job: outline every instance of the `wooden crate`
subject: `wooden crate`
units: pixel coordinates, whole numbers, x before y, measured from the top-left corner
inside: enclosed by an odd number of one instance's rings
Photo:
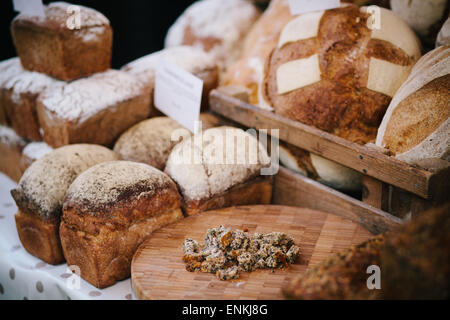
[[[407,214],[414,216],[427,209],[438,205],[448,200],[450,187],[450,166],[448,162],[438,159],[427,159],[414,166],[390,156],[388,151],[371,144],[363,146],[346,140],[318,129],[280,116],[272,112],[248,104],[247,89],[235,86],[228,86],[212,91],[210,95],[210,108],[212,112],[244,127],[261,129],[279,129],[279,139],[305,150],[355,170],[363,174],[362,201],[353,199],[302,176],[282,168],[276,180],[280,189],[275,191],[275,203],[280,204],[306,206],[330,212],[336,210],[344,214],[339,206],[344,206],[353,216],[352,220],[364,219],[366,227],[374,221],[380,223],[378,232],[389,229],[402,221],[387,212],[401,216]],[[302,191],[307,193],[315,199],[300,196]],[[377,227],[373,224],[370,229],[376,231]],[[329,205],[325,204],[329,199],[333,203]],[[280,196],[280,190],[284,190],[285,194]],[[287,184],[294,189],[285,188]]]

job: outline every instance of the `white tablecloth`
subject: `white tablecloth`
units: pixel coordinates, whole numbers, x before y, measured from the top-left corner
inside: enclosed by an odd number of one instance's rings
[[[132,289],[130,279],[120,282],[113,286],[103,290],[98,289],[69,272],[66,264],[55,266],[50,265],[27,253],[21,244],[17,234],[14,218],[17,207],[9,192],[16,184],[0,172],[0,299],[94,299],[135,299]]]

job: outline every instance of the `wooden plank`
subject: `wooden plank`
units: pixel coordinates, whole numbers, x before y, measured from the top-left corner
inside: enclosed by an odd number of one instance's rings
[[[362,194],[362,201],[367,204],[379,209],[387,212],[389,209],[389,185],[383,182],[369,176],[363,176],[362,183],[363,187]]]
[[[412,166],[380,152],[373,148],[356,144],[318,129],[280,116],[271,112],[257,108],[227,94],[219,90],[212,91],[210,95],[210,108],[214,112],[248,127],[259,129],[280,129],[280,139],[325,158],[329,159],[367,175],[415,194],[425,199],[431,199],[430,183],[433,173],[424,169]]]
[[[274,204],[302,207],[306,207],[338,215],[360,224],[373,233],[377,234],[396,229],[402,224],[402,220],[387,213],[328,187],[308,178],[282,167],[281,166],[279,172],[275,179],[273,201]]]

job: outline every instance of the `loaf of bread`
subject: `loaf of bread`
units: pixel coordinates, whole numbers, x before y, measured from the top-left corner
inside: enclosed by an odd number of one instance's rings
[[[10,78],[24,71],[23,70],[19,58],[12,58],[0,62],[0,124],[6,125],[9,124],[9,120],[6,115],[4,97],[6,89],[5,88],[5,84]]]
[[[443,23],[448,17],[448,11],[449,7],[448,0],[390,0],[391,7],[392,11],[406,22],[418,35],[426,47],[433,48],[435,44],[437,35]]]
[[[18,211],[15,217],[19,237],[25,249],[31,254],[50,264],[62,263],[64,259],[60,243],[59,230],[63,201],[69,187],[78,175],[92,166],[102,162],[118,160],[118,155],[112,151],[102,146],[81,144],[66,146],[55,150],[32,164],[24,173],[18,185],[11,193],[18,207]]]
[[[43,132],[43,140],[52,147],[58,147],[69,144],[78,143],[90,143],[108,146],[112,146],[118,137],[126,130],[135,124],[147,118],[150,112],[150,95],[146,91],[143,84],[133,77],[122,71],[108,70],[108,71],[62,85],[49,88],[40,94],[37,103],[37,110],[39,122]]]
[[[38,141],[42,140],[36,109],[36,102],[39,94],[48,88],[58,85],[62,85],[65,83],[41,73],[22,70],[23,71],[11,77],[3,84],[3,101],[6,114],[12,127],[19,136],[32,141]]]
[[[447,45],[446,46],[450,45],[450,18],[448,18],[442,27],[439,33],[438,34],[436,42],[436,47],[443,46]]]
[[[214,59],[220,64],[222,70],[238,59],[241,53],[243,41],[250,28],[260,15],[260,11],[249,1],[245,0],[201,0],[194,3],[177,19],[168,32],[165,41],[165,48],[170,47],[184,45],[198,47],[211,54]]]
[[[97,287],[102,288],[112,285],[117,281],[122,280],[130,276],[131,272],[131,260],[139,245],[154,231],[183,217],[180,207],[181,199],[175,184],[167,175],[156,169],[145,164],[125,161],[112,161],[99,164],[82,173],[71,185],[64,200],[63,215],[60,231],[61,241],[64,254],[69,265],[77,265],[81,271],[81,277]]]
[[[186,129],[174,120],[167,117],[155,117],[141,122],[129,129],[118,139],[114,147],[114,151],[118,153],[123,160],[145,163],[154,167],[160,170],[164,170],[168,157],[174,146],[183,139],[191,136],[190,131]],[[200,118],[203,130],[214,127],[219,125],[219,120],[210,114],[201,114]]]
[[[112,31],[108,19],[100,13],[92,9],[81,6],[74,6],[64,2],[54,2],[45,7],[45,18],[23,14],[18,15],[12,22],[11,29],[13,39],[16,50],[24,68],[28,70],[44,73],[59,79],[69,81],[107,70],[110,66],[112,46]]]
[[[32,142],[28,144],[27,144],[23,150],[20,162],[20,168],[22,173],[26,171],[31,164],[46,155],[55,150],[44,142]]]
[[[183,206],[186,214],[191,215],[198,212],[237,205],[264,204],[270,204],[272,191],[272,180],[270,176],[261,176],[261,170],[270,165],[270,159],[266,151],[256,138],[240,129],[228,127],[221,127],[205,130],[202,134],[187,139],[175,146],[169,156],[165,171],[178,185],[184,200]]]
[[[208,100],[209,92],[218,86],[219,76],[219,70],[216,63],[212,57],[199,48],[187,46],[179,46],[165,49],[148,55],[138,59],[122,67],[122,70],[134,76],[143,83],[153,99],[153,92],[154,88],[156,71],[159,65],[161,65],[161,61],[167,61],[175,64],[190,73],[198,77],[203,81],[202,103],[202,110],[206,110],[208,106]]]
[[[17,183],[19,181],[22,175],[22,171],[19,165],[21,158],[22,152],[25,147],[27,143],[24,139],[18,136],[11,128],[1,125],[0,126],[0,172],[2,172],[8,176]]]
[[[260,86],[264,73],[264,66],[267,58],[278,42],[279,35],[282,29],[287,22],[292,19],[289,7],[288,0],[273,0],[263,14],[252,27],[245,40],[242,56],[239,60],[230,67],[222,80],[222,85],[237,85],[245,87],[249,90],[250,103],[253,105],[258,105],[262,108],[267,108],[267,105],[262,103]]]
[[[263,85],[263,96],[269,106],[272,106],[277,114],[318,128],[357,143],[365,144],[375,139],[378,127],[391,100],[396,91],[406,79],[412,67],[421,54],[419,41],[408,25],[389,10],[380,7],[380,26],[369,24],[373,20],[365,8],[359,8],[355,5],[345,4],[341,8],[298,15],[286,24],[281,33],[277,46],[268,59]]]
[[[393,98],[379,129],[376,144],[389,150],[399,159],[413,164],[422,159],[440,158],[450,162],[450,46],[442,46],[423,56],[415,66],[409,77]]]

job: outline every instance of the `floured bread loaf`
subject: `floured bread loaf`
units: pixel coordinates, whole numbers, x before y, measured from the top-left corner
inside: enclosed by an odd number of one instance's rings
[[[39,122],[43,131],[43,140],[51,146],[56,147],[76,143],[88,143],[111,146],[122,133],[135,124],[147,118],[150,112],[150,97],[146,91],[143,84],[123,71],[111,70],[96,74],[90,77],[81,79],[59,86],[54,86],[46,90],[38,97],[37,110]]]
[[[413,164],[421,159],[434,158],[440,158],[450,162],[450,46],[442,46],[428,53],[418,61],[407,80],[395,95],[386,113],[379,129],[376,143],[380,146],[387,148],[399,159]]]
[[[439,31],[442,24],[448,17],[448,0],[390,0],[391,7],[392,11],[406,22],[419,36],[426,46],[433,47],[436,40],[436,36]]]
[[[79,266],[82,277],[96,287],[103,288],[111,285],[130,276],[132,258],[139,245],[154,231],[183,217],[180,207],[181,199],[175,184],[167,175],[156,169],[145,164],[125,161],[113,161],[99,164],[89,169],[76,178],[68,190],[64,203],[62,221],[60,231],[62,248],[68,264]]]
[[[48,145],[44,142],[33,142],[28,144],[27,144],[25,148],[23,149],[21,158],[20,163],[20,167],[22,172],[25,172],[28,167],[34,162],[53,151],[54,149]]]
[[[272,190],[270,178],[261,176],[261,169],[270,165],[270,159],[266,151],[253,136],[240,129],[228,127],[221,127],[205,130],[202,135],[198,135],[185,140],[174,147],[169,157],[165,170],[177,184],[184,198],[184,208],[186,213],[190,215],[202,211],[237,205],[260,204],[270,204]]]
[[[203,49],[187,46],[179,46],[165,49],[148,55],[138,59],[122,67],[122,70],[135,77],[142,82],[150,93],[151,98],[153,98],[153,94],[155,79],[155,73],[162,59],[177,65],[188,72],[200,78],[204,82],[202,102],[202,109],[205,110],[208,105],[208,97],[209,93],[212,89],[216,88],[218,84],[219,72],[217,65],[213,58],[202,50]]]
[[[436,43],[436,47],[447,45],[447,46],[450,45],[450,18],[448,18],[442,27],[437,37]]]
[[[102,146],[82,144],[76,144],[57,149],[33,163],[24,173],[18,185],[11,193],[19,209],[15,217],[19,237],[25,249],[31,254],[51,264],[63,263],[64,259],[61,249],[59,234],[60,217],[62,213],[63,200],[69,187],[78,175],[92,166],[102,162],[118,160],[118,155],[112,151]]]
[[[21,158],[22,151],[25,147],[27,143],[24,139],[18,136],[11,128],[1,125],[0,126],[0,172],[3,172],[13,180],[17,182],[19,181],[22,175],[22,171],[19,165]]]
[[[379,8],[381,27],[369,23],[372,19],[367,10],[347,3],[340,8],[304,14],[295,17],[283,28],[277,46],[268,59],[263,86],[263,95],[268,105],[273,107],[276,113],[286,117],[318,128],[357,143],[364,144],[375,139],[378,127],[391,100],[396,91],[406,79],[412,67],[421,54],[419,41],[408,25],[387,9]]]
[[[168,32],[165,42],[165,48],[182,45],[187,45],[201,48],[212,55],[222,68],[226,67],[236,60],[241,54],[243,40],[253,24],[259,16],[260,12],[250,1],[242,0],[202,0],[194,3],[178,18]]]
[[[0,124],[10,124],[6,114],[5,107],[4,96],[6,91],[5,84],[10,78],[24,71],[23,70],[19,58],[15,57],[16,58],[11,58],[0,62]]]
[[[174,146],[183,139],[191,136],[190,131],[186,129],[171,118],[165,117],[155,117],[141,122],[129,129],[119,138],[114,147],[114,151],[118,153],[122,159],[132,161],[145,163],[154,167],[160,170],[164,170],[169,155]],[[211,115],[207,114],[202,114],[200,118],[203,130],[219,125],[218,119]],[[172,140],[172,135],[174,135],[175,140]]]
[[[92,9],[81,6],[76,6],[63,2],[53,2],[45,7],[45,18],[23,14],[18,15],[12,22],[11,29],[14,44],[24,68],[28,70],[44,73],[56,78],[67,81],[76,79],[109,69],[110,65],[112,46],[112,30],[108,19],[100,13]]]
[[[41,73],[23,70],[8,79],[4,84],[3,99],[6,114],[12,127],[20,137],[33,141],[38,141],[42,140],[36,109],[36,101],[39,94],[48,88],[58,85],[62,85],[65,83]]]
[[[282,29],[287,22],[292,19],[289,7],[288,0],[273,0],[263,14],[253,26],[245,40],[242,57],[228,69],[226,74],[222,80],[222,85],[239,85],[248,88],[250,92],[250,103],[267,109],[267,105],[263,104],[264,100],[261,97],[261,89],[259,85],[263,78],[265,61],[278,42],[279,35]]]

